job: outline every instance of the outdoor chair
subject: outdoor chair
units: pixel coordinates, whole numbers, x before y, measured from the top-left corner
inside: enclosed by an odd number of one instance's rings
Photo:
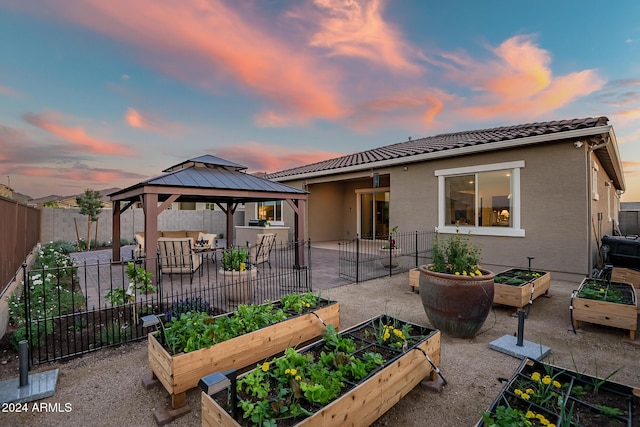
[[[163,237],[158,239],[159,260],[160,270],[162,274],[190,274],[190,282],[193,283],[193,276],[196,270],[200,267],[202,260],[202,256],[194,251],[194,245],[193,238],[167,238]]]
[[[266,233],[264,234],[257,234],[256,239],[256,245],[250,247],[250,262],[257,265],[267,262],[271,269],[270,258],[270,254],[275,244],[275,233]]]

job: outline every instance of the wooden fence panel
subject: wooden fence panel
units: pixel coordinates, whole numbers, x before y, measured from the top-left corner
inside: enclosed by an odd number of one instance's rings
[[[14,200],[0,197],[0,296],[12,280],[16,272],[37,243],[40,238],[40,210],[20,203]]]

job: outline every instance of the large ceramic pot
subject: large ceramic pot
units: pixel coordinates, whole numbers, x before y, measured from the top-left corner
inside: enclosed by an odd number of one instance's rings
[[[449,336],[460,338],[471,338],[476,335],[484,323],[492,307],[494,296],[494,273],[480,268],[482,275],[473,277],[433,272],[429,270],[427,265],[419,267],[420,275],[419,291],[424,309],[433,326]]]
[[[246,304],[250,302],[255,289],[257,276],[257,267],[252,267],[250,271],[226,271],[223,269],[219,269],[219,275],[222,277],[223,283],[222,289],[224,297],[231,303],[242,304]]]

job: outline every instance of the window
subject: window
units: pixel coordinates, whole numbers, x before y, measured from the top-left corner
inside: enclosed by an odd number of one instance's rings
[[[205,203],[205,210],[215,210],[215,203]]]
[[[524,230],[520,228],[520,169],[524,167],[524,161],[509,162],[435,171],[438,181],[438,203],[439,209],[438,228],[439,232],[450,233],[455,232],[457,227],[463,228],[480,235],[524,236]]]
[[[280,199],[280,201],[276,201],[260,202],[257,205],[257,209],[256,218],[268,221],[274,225],[283,225],[283,203]]]
[[[593,165],[592,174],[592,199],[596,201],[600,200],[599,199],[598,186],[598,173],[599,169],[598,165],[594,163]]]

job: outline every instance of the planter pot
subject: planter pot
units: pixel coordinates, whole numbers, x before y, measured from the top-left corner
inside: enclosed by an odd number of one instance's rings
[[[246,304],[250,302],[255,290],[257,273],[257,267],[252,267],[250,271],[226,271],[223,269],[219,269],[219,275],[222,279],[222,296],[231,303],[240,304]]]
[[[519,269],[510,269],[496,275],[494,279],[494,303],[515,307],[519,310],[543,294],[547,294],[550,288],[550,273],[539,271],[531,271]],[[523,281],[522,283],[508,283],[514,279],[519,279]],[[533,277],[532,274],[539,275],[539,277]],[[500,278],[504,281],[499,283]]]
[[[399,248],[390,249],[380,248],[379,253],[381,257],[381,263],[383,268],[390,269],[397,268],[399,264],[399,260],[396,258],[401,254],[401,249]]]
[[[340,308],[339,303],[320,299],[318,307],[309,312],[294,316],[283,321],[200,350],[172,355],[157,340],[158,331],[148,335],[148,357],[153,379],[158,379],[171,396],[171,409],[176,412],[157,410],[156,420],[168,418],[172,419],[182,414],[181,408],[186,406],[185,392],[197,386],[199,379],[213,372],[244,368],[282,351],[291,345],[298,345],[322,335],[326,327],[319,319],[338,328],[340,324]]]
[[[339,333],[354,338],[358,344],[358,350],[352,354],[357,357],[365,351],[384,352],[389,359],[379,368],[360,381],[346,386],[339,397],[323,406],[315,405],[310,408],[314,415],[286,423],[290,420],[278,420],[278,425],[313,426],[369,426],[409,392],[427,376],[434,380],[437,375],[433,366],[440,366],[440,331],[413,325],[412,336],[420,336],[412,346],[403,351],[380,346],[375,340],[368,341],[363,333],[363,328],[371,328],[375,321],[382,318],[391,319],[385,316],[381,316]],[[229,412],[228,389],[225,389],[212,397],[202,392],[202,426],[234,426],[249,425],[249,420],[243,420],[248,424],[241,424],[242,415],[237,416],[241,421],[236,421]],[[301,355],[310,352],[316,354],[321,351],[325,341],[320,341],[300,350]],[[427,354],[433,365],[429,363],[423,352]]]
[[[480,269],[482,276],[471,277],[467,276],[439,273],[431,271],[426,266],[422,266],[418,268],[421,273],[419,291],[424,309],[433,326],[448,335],[458,338],[471,338],[476,335],[484,323],[492,307],[494,296],[494,273],[487,270]]]
[[[570,310],[574,328],[578,328],[580,320],[581,321],[629,330],[630,340],[635,340],[635,332],[637,328],[638,307],[634,288],[631,284],[618,282],[610,282],[601,280],[584,278],[578,290],[572,293],[572,300],[570,304]],[[597,290],[603,289],[603,293],[619,292],[621,300],[617,302],[606,301],[585,297],[584,292],[591,284],[593,284]]]
[[[640,403],[640,389],[630,387],[528,359],[525,358],[486,412],[496,425],[506,425],[504,419],[502,424],[497,413],[500,406],[513,408],[525,414],[530,410],[536,415],[541,415],[557,426],[565,425],[578,426],[602,426],[607,425],[634,426],[640,423],[640,415],[636,409]],[[529,388],[538,393],[523,399],[521,392],[525,391]],[[550,383],[546,386],[543,380],[547,374],[558,384]],[[475,426],[485,426],[488,424],[481,419]],[[606,412],[601,405],[613,411]],[[551,393],[557,394],[549,399]]]

